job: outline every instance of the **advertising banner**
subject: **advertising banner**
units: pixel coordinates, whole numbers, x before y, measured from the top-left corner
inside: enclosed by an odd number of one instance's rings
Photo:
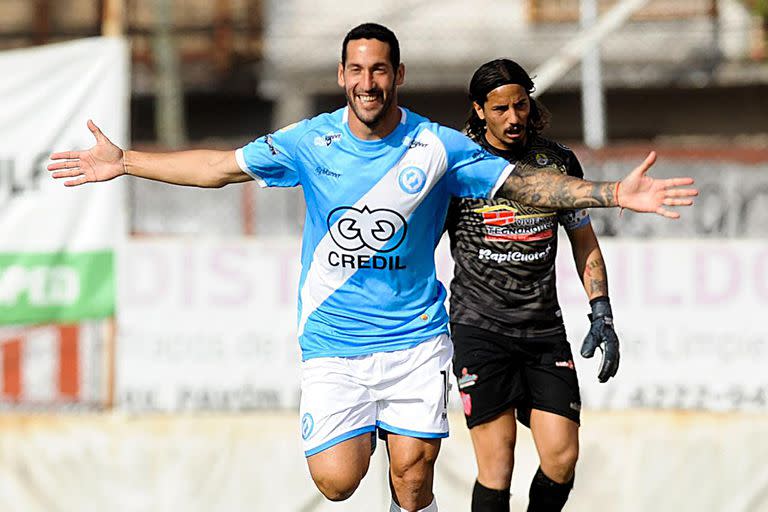
[[[300,355],[296,334],[297,317],[296,306],[299,273],[300,243],[295,239],[265,241],[197,239],[134,240],[127,244],[119,269],[118,332],[116,355],[116,399],[118,408],[141,411],[226,410],[238,411],[292,407],[298,404],[299,363]]]
[[[50,152],[92,147],[94,139],[85,124],[92,117],[113,140],[124,147],[128,143],[129,51],[124,39],[95,38],[60,44],[0,52],[0,98],[4,98],[0,116],[0,410],[39,410],[101,407],[109,401],[111,378],[111,318],[115,310],[116,253],[127,232],[123,183],[119,181],[91,187],[66,188],[51,178],[46,168]]]
[[[72,149],[84,149],[93,145],[93,138],[85,124],[90,117],[118,144],[124,147],[127,141],[129,84],[127,43],[122,39],[96,38],[62,44],[0,52],[0,70],[5,70],[0,85],[3,107],[0,111],[0,325],[21,325],[78,321],[112,316],[115,308],[115,247],[126,234],[123,183],[117,182],[68,189],[48,176],[46,168],[50,152]]]
[[[131,240],[120,266],[117,366],[117,406],[130,410],[243,410],[298,406],[300,354],[296,337],[296,296],[299,272],[299,240],[186,240]],[[604,239],[601,244],[608,269],[610,293],[622,352],[619,374],[604,385],[597,382],[599,351],[593,359],[583,359],[578,352],[589,327],[587,298],[573,264],[567,240],[563,240],[558,258],[558,291],[586,409],[662,408],[696,410],[768,410],[768,383],[763,366],[768,357],[768,327],[760,318],[768,308],[768,248],[760,240],[669,240],[641,241]],[[447,283],[451,276],[451,258],[444,243],[436,254],[440,278]],[[455,385],[451,400],[459,403]]]

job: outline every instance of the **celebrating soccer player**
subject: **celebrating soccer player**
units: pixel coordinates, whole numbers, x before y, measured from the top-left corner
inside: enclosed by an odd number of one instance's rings
[[[107,180],[126,174],[182,185],[214,187],[253,179],[263,186],[303,187],[307,210],[303,239],[298,332],[302,355],[301,433],[310,473],[319,490],[330,500],[344,500],[353,493],[367,472],[376,432],[387,437],[393,511],[437,511],[432,489],[433,469],[442,438],[447,436],[447,374],[453,351],[447,328],[448,318],[443,303],[447,293],[436,279],[433,252],[439,240],[451,196],[492,198],[496,193],[523,203],[552,208],[621,207],[675,217],[665,206],[690,204],[696,190],[676,187],[693,183],[690,178],[655,180],[644,175],[653,162],[650,158],[619,183],[594,183],[563,175],[551,176],[514,166],[484,150],[463,135],[398,106],[397,93],[406,76],[395,34],[379,24],[363,24],[351,30],[343,41],[337,79],[347,98],[346,108],[298,122],[234,151],[184,151],[164,154],[127,151],[112,144],[91,121],[88,125],[97,142],[90,150],[55,153],[50,167],[55,178],[69,178],[68,186]]]

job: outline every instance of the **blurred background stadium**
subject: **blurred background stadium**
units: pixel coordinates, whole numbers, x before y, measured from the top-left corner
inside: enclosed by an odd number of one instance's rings
[[[136,149],[235,148],[268,131],[344,104],[335,76],[343,34],[360,22],[375,21],[391,27],[400,39],[407,72],[400,103],[441,123],[460,128],[468,111],[466,88],[474,68],[496,57],[511,57],[535,75],[538,97],[554,115],[548,135],[573,147],[590,179],[616,179],[640,162],[650,148],[659,151],[656,176],[693,175],[702,193],[695,206],[676,221],[597,210],[592,216],[604,251],[623,354],[620,374],[606,385],[596,383],[596,361],[577,360],[585,407],[576,487],[565,510],[768,511],[768,325],[761,320],[768,309],[768,8],[766,0],[413,0],[316,2],[307,0],[0,0],[0,389],[0,511],[96,511],[385,510],[389,501],[383,449],[376,453],[370,473],[352,500],[337,504],[325,502],[310,481],[301,452],[297,413],[299,352],[295,337],[295,298],[304,207],[300,190],[262,190],[250,183],[218,190],[183,189],[133,178],[76,193],[51,182],[44,169],[48,152],[91,144],[84,120],[92,116],[114,140]],[[435,484],[441,511],[467,511],[476,467],[460,409],[453,410],[451,437],[443,444]],[[587,329],[587,304],[565,242],[559,263],[559,291],[571,343],[579,345]],[[528,483],[538,463],[528,433],[521,432],[513,488],[513,510],[524,510]],[[442,247],[437,256],[441,277],[450,279],[451,260]]]

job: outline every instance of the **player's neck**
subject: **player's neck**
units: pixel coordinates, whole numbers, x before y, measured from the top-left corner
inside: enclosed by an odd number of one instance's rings
[[[362,122],[355,114],[352,108],[349,108],[348,126],[352,134],[356,137],[362,140],[379,140],[388,136],[396,129],[402,118],[402,113],[399,107],[394,103],[385,115],[374,125],[368,125]]]

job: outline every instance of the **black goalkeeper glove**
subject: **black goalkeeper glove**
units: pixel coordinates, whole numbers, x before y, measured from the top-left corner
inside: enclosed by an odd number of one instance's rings
[[[590,330],[584,340],[581,350],[581,355],[586,358],[591,358],[596,350],[599,346],[603,355],[599,369],[598,378],[601,383],[605,382],[616,374],[618,369],[620,356],[619,341],[614,329],[612,311],[608,297],[600,297],[590,300],[592,311],[588,316],[591,322]]]

